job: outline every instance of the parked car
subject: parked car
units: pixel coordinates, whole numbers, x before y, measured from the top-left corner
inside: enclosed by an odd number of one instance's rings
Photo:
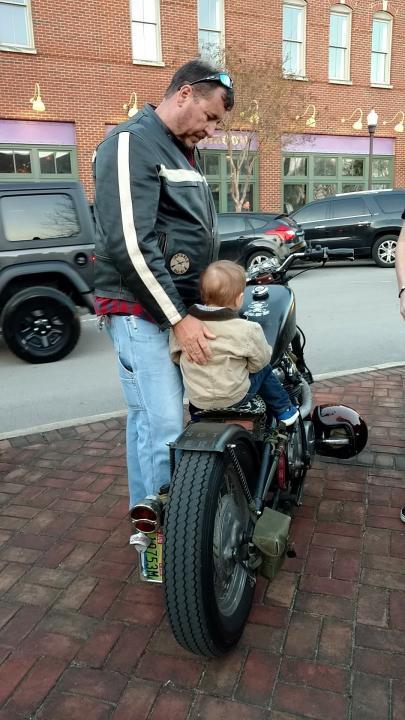
[[[78,307],[84,307],[93,312],[92,298],[93,280],[94,224],[84,190],[79,182],[52,181],[44,183],[27,182],[0,183],[0,324],[6,344],[19,357],[31,363],[51,362],[65,357],[75,346],[79,338],[80,330]]]
[[[302,230],[297,224],[294,219],[285,214],[271,213],[241,212],[218,213],[218,225],[220,241],[219,257],[236,261],[247,269],[270,257],[276,257],[282,260],[291,252],[301,249],[305,246],[304,234]]]
[[[397,241],[402,225],[401,215],[405,209],[405,189],[388,189],[384,190],[362,191],[337,195],[308,203],[289,216],[302,226],[307,244],[327,246],[331,248],[354,248],[355,257],[372,258],[379,267],[393,267],[395,263],[395,252]]]

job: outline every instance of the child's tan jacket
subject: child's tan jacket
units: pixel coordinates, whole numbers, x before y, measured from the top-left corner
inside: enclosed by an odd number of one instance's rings
[[[200,319],[217,338],[208,341],[212,356],[206,365],[199,365],[189,362],[181,350],[173,331],[170,332],[170,351],[173,362],[180,364],[187,396],[191,403],[200,409],[223,408],[241,401],[250,389],[249,373],[257,372],[266,366],[270,361],[272,349],[267,342],[261,326],[257,323],[240,318],[237,312],[228,308],[211,310],[195,305],[189,309],[190,314]]]

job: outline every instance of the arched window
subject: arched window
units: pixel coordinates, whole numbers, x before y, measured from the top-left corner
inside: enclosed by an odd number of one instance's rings
[[[303,0],[286,0],[283,4],[283,70],[284,74],[297,78],[304,78],[306,73],[305,67],[306,23],[306,2]]]
[[[372,32],[371,72],[371,85],[388,86],[390,83],[391,51],[392,39],[392,24],[393,18],[388,12],[377,12],[373,15]]]
[[[346,82],[350,81],[350,60],[351,26],[352,12],[349,7],[343,4],[331,6],[329,32],[329,52],[328,75],[330,81],[339,82]]]

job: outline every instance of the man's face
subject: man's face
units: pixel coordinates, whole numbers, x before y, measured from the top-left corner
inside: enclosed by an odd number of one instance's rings
[[[198,91],[193,93],[192,87],[185,85],[178,93],[177,135],[187,147],[193,147],[204,138],[213,136],[214,132],[225,115],[224,98],[224,89],[219,85],[214,87],[212,92],[206,96],[199,95]]]

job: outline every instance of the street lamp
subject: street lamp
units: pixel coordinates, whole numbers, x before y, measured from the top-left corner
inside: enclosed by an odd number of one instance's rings
[[[368,180],[368,189],[371,190],[372,188],[372,168],[373,148],[373,144],[374,134],[376,130],[378,122],[378,115],[373,107],[367,115],[367,123],[369,135],[369,157]]]

